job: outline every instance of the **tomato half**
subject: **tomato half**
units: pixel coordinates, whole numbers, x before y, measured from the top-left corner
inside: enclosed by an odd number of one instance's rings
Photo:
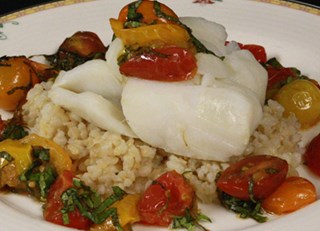
[[[185,80],[192,79],[196,73],[197,67],[196,59],[192,52],[182,48],[178,47],[163,47],[165,48],[154,49],[153,52],[147,53],[133,57],[128,60],[120,65],[120,72],[125,75],[145,79],[151,80],[166,81],[181,81]]]
[[[170,171],[163,174],[150,185],[146,190],[142,196],[138,204],[138,208],[142,223],[153,225],[168,226],[171,222],[174,216],[180,216],[184,215],[187,208],[192,209],[194,201],[195,194],[192,186],[188,183],[184,177],[175,171]]]
[[[250,194],[256,199],[260,200],[265,198],[275,191],[279,186],[285,179],[288,171],[288,163],[284,160],[277,157],[265,155],[258,155],[256,156],[250,156],[243,159],[235,163],[230,165],[220,176],[217,181],[217,187],[222,191],[230,195],[243,200],[250,200]],[[250,193],[250,184],[252,184],[252,190]]]
[[[300,177],[289,177],[281,184],[277,190],[265,199],[262,203],[263,209],[269,212],[279,215],[292,212],[297,210],[317,200],[316,190],[315,186],[308,180],[304,178]]]
[[[317,135],[317,136],[313,138],[313,139],[309,144],[304,154],[304,159],[305,163],[310,170],[315,174],[319,176],[320,176],[320,134]]]
[[[87,230],[92,223],[88,218],[83,217],[77,208],[72,212],[68,212],[69,218],[69,224],[64,224],[61,209],[63,208],[63,204],[61,198],[62,193],[69,188],[73,186],[73,178],[76,176],[70,171],[64,171],[56,180],[52,185],[49,190],[47,201],[44,208],[44,219],[48,221],[56,224],[74,228]]]
[[[159,18],[156,14],[154,3],[154,1],[143,0],[138,6],[138,1],[133,2],[129,4],[122,8],[119,14],[118,18],[121,22],[125,22],[133,19],[130,19],[129,8],[131,9],[135,9],[135,13],[139,14],[142,16],[139,21],[146,24],[150,24],[155,22],[160,23],[166,23],[171,22],[164,18]],[[157,4],[160,4],[160,8],[161,12],[165,13],[165,14],[175,18],[178,18],[174,11],[164,4],[160,3]]]

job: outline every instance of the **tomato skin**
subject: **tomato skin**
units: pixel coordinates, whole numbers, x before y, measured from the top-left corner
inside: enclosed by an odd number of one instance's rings
[[[279,91],[273,98],[280,103],[285,109],[284,116],[289,116],[293,112],[301,124],[301,129],[306,129],[316,124],[320,119],[320,89],[311,81],[302,79],[298,79],[289,83],[282,87]]]
[[[154,1],[144,0],[137,9],[136,12],[142,14],[143,18],[139,21],[146,24],[154,23],[155,20],[158,23],[169,23],[169,21],[163,18],[160,18],[156,15],[154,7]],[[138,2],[136,1],[134,2],[129,4],[122,8],[119,13],[118,20],[125,22],[128,20],[128,9],[130,4],[134,4]],[[163,12],[167,15],[171,16],[175,18],[178,18],[174,11],[164,4],[160,3],[159,2],[161,11]]]
[[[68,52],[77,54],[82,57],[95,56],[93,55],[99,54],[103,54],[106,52],[106,48],[100,39],[95,33],[86,31],[78,31],[70,37],[65,39],[59,48],[59,52]]]
[[[263,46],[254,44],[239,44],[238,42],[240,49],[242,49],[247,50],[251,52],[254,56],[257,61],[261,63],[266,63],[267,61],[267,57],[265,49]]]
[[[317,200],[316,190],[315,186],[308,180],[304,178],[300,177],[289,177],[278,187],[276,191],[269,196],[262,202],[262,208],[268,212],[273,213],[279,215],[292,212],[297,210]]]
[[[265,198],[275,191],[278,186],[285,180],[288,170],[288,163],[284,160],[273,156],[263,155],[259,155],[255,156],[250,156],[243,159],[236,163],[232,164],[224,171],[222,173],[218,179],[216,184],[218,189],[230,195],[243,200],[250,200],[249,189],[249,183],[251,179],[253,182],[253,197],[259,200]]]
[[[313,138],[313,139],[308,145],[304,154],[304,161],[309,170],[315,174],[320,177],[320,134],[317,135],[317,136]]]
[[[166,81],[181,81],[191,79],[193,78],[195,74],[197,69],[197,65],[195,57],[193,54],[185,49],[177,47],[163,47],[165,48],[154,49],[154,53],[148,53],[137,56],[131,58],[127,61],[120,65],[120,72],[125,75],[145,79],[151,80]]]
[[[187,208],[192,209],[194,202],[195,193],[191,185],[186,181],[182,175],[173,170],[165,173],[155,180],[153,184],[148,187],[142,196],[138,204],[138,208],[142,224],[143,223],[153,225],[164,226],[168,226],[171,222],[174,216],[180,216],[184,215]]]
[[[30,61],[24,56],[19,56],[15,57],[5,57],[0,59],[0,108],[7,111],[14,111],[25,99],[27,93],[29,89],[33,87],[36,83],[40,82],[36,74],[29,64]],[[13,90],[13,92],[9,92]]]
[[[82,216],[77,208],[72,212],[68,212],[69,218],[69,224],[63,224],[62,214],[61,209],[63,208],[63,204],[61,198],[62,193],[69,188],[73,186],[73,179],[75,176],[73,172],[69,171],[64,171],[56,180],[52,185],[49,190],[47,201],[44,208],[44,219],[50,222],[60,225],[74,228],[87,230],[91,226],[92,222],[88,219]]]

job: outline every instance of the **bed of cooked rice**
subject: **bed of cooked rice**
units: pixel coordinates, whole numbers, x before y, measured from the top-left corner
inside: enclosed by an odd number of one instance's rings
[[[180,173],[184,173],[194,187],[198,198],[204,202],[213,202],[216,198],[215,176],[218,172],[229,165],[225,163],[219,163],[212,161],[197,160],[174,155],[150,146],[141,141],[103,130],[85,121],[78,116],[54,104],[48,97],[48,92],[52,86],[52,82],[44,82],[37,85],[28,93],[27,102],[23,107],[23,116],[28,126],[32,132],[52,140],[59,144],[69,151],[71,157],[74,161],[75,170],[79,173],[79,177],[88,185],[104,195],[111,194],[111,186],[117,185],[130,193],[141,193],[151,181],[165,171],[174,169]],[[262,122],[253,134],[244,155],[255,154],[265,154],[274,155],[287,160],[293,171],[301,162],[301,155],[304,150],[298,146],[302,136],[299,133],[299,124],[294,116],[283,118],[283,107],[274,101],[270,101],[264,108],[264,116]]]

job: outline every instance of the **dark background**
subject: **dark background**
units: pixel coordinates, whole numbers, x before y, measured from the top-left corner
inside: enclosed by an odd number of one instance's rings
[[[45,3],[54,2],[53,0],[0,0],[0,15],[6,14],[12,12],[23,9],[28,7],[37,5]],[[320,7],[320,0],[306,0],[296,1],[292,0],[292,2],[304,2],[305,4],[309,4],[314,5]],[[115,1],[117,0],[113,0]]]

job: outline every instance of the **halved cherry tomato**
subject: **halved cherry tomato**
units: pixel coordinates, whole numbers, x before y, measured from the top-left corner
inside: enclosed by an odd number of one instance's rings
[[[0,108],[7,111],[14,111],[17,107],[20,104],[24,101],[27,93],[34,85],[40,81],[36,74],[29,64],[30,60],[29,60],[24,56],[20,56],[18,57],[2,57],[0,60]]]
[[[183,176],[179,174],[175,171],[170,171],[165,173],[158,178],[148,187],[142,196],[138,204],[138,208],[142,222],[146,224],[164,226],[168,226],[171,222],[174,216],[180,216],[184,215],[187,208],[192,209],[194,202],[195,193],[192,187],[186,180]]]
[[[135,9],[134,12],[141,15],[142,16],[139,21],[146,24],[157,23],[166,23],[170,22],[170,21],[164,18],[159,18],[156,14],[154,3],[154,1],[153,1],[143,0],[140,5],[138,5],[138,1],[133,2],[129,4],[122,8],[119,14],[118,19],[118,20],[122,22],[131,21],[130,16],[130,14],[128,18],[129,9]],[[160,6],[160,10],[165,14],[175,18],[178,18],[174,11],[164,4],[160,3],[158,3]]]
[[[134,28],[124,28],[122,22],[118,20],[114,19],[110,19],[110,23],[113,31],[116,37],[121,39],[124,45],[134,47],[144,47],[146,46],[154,48],[173,45],[178,46],[183,48],[187,48],[191,47],[190,37],[188,33],[185,29],[178,25],[174,24],[157,24],[145,26]]]
[[[155,49],[150,53],[146,53],[141,55],[135,56],[131,58],[120,66],[120,72],[127,76],[131,76],[149,80],[168,81],[181,81],[191,79],[193,78],[196,72],[197,66],[196,60],[193,54],[187,50],[177,47],[163,47],[165,48]]]
[[[44,208],[44,219],[48,221],[56,224],[74,228],[88,230],[92,222],[87,218],[83,217],[77,208],[72,212],[68,212],[69,218],[69,224],[63,224],[63,218],[61,209],[63,208],[63,204],[61,198],[62,193],[69,188],[73,186],[73,178],[76,176],[70,171],[64,171],[56,180],[52,185],[49,190],[47,201]]]
[[[314,137],[312,141],[308,145],[304,154],[304,159],[305,163],[310,170],[315,174],[319,176],[320,176],[320,134],[319,134],[315,137]]]
[[[316,193],[316,189],[314,185],[308,180],[304,178],[300,177],[288,177],[276,190],[276,191],[266,198],[262,203],[262,207],[267,211],[278,215],[295,211],[315,201],[317,197]]]
[[[250,156],[243,159],[238,162],[230,165],[220,176],[217,181],[217,187],[222,191],[230,195],[243,200],[250,200],[250,194],[256,199],[264,199],[276,190],[279,186],[285,180],[288,170],[288,163],[284,160],[277,157],[265,155],[259,155],[255,156]],[[252,188],[250,190],[250,183],[251,185]]]
[[[257,61],[261,63],[266,63],[267,61],[267,57],[265,49],[263,46],[254,44],[242,44],[238,43],[241,49],[249,50],[254,56]]]
[[[273,98],[280,103],[285,109],[284,115],[288,117],[290,113],[294,113],[297,118],[301,124],[301,129],[306,129],[316,124],[320,119],[320,90],[312,81],[300,79],[298,79],[289,83],[282,87],[279,91]]]

